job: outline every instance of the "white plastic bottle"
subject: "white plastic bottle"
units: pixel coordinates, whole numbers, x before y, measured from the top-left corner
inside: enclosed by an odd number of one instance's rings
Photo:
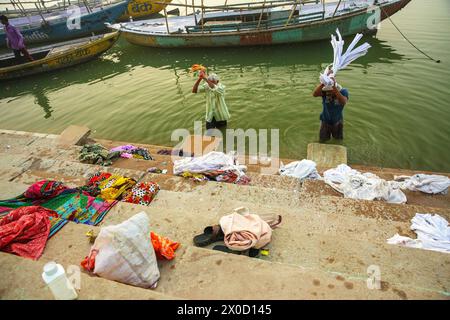
[[[57,264],[53,261],[44,265],[42,276],[43,279],[48,286],[52,292],[56,300],[75,300],[78,296],[76,291],[66,276],[65,271],[61,264]]]

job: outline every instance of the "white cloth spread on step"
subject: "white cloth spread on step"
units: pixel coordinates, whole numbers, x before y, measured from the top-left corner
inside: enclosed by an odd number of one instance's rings
[[[437,214],[432,215],[428,213],[426,214],[417,213],[411,221],[412,224],[410,228],[417,234],[417,239],[401,236],[397,234],[387,240],[387,243],[409,247],[450,253],[450,228],[446,219]]]
[[[337,167],[324,172],[324,181],[337,191],[343,194],[345,198],[348,198],[364,200],[383,200],[392,203],[406,203],[407,200],[405,194],[400,189],[398,183],[391,181],[386,181],[371,173],[362,173],[349,167],[345,164],[342,164]]]
[[[425,193],[436,194],[447,194],[448,190],[450,186],[450,178],[440,175],[417,174],[412,176],[395,176],[394,179],[400,183],[400,188],[404,189],[408,189],[412,191],[420,191]]]
[[[235,173],[238,177],[246,177],[245,172],[247,166],[239,165],[236,154],[233,151],[227,154],[220,152],[213,151],[205,155],[198,157],[189,157],[174,161],[173,171],[175,175],[179,175],[184,172],[199,173],[206,173],[214,171],[231,171]]]
[[[332,68],[331,66],[332,73],[328,75],[330,69],[330,65],[325,69],[324,73],[320,74],[320,82],[325,85],[325,89],[329,89],[333,86],[334,82],[331,78],[335,78],[338,71],[345,68],[352,62],[358,58],[367,54],[368,50],[371,46],[367,42],[355,48],[356,44],[359,42],[363,35],[358,33],[352,42],[349,46],[344,54],[343,53],[344,41],[338,29],[335,30],[339,39],[336,39],[335,35],[331,35],[331,43],[333,47],[334,54],[334,58]]]
[[[281,162],[279,173],[281,175],[293,177],[300,179],[302,181],[305,179],[321,179],[321,178],[316,168],[316,163],[311,160],[304,159],[300,161],[296,161],[292,162],[285,166]]]

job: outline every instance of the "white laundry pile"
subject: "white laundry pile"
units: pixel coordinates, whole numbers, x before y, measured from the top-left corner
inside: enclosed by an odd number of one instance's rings
[[[321,179],[321,178],[316,168],[316,163],[311,160],[304,159],[300,161],[296,161],[292,162],[285,166],[284,166],[282,162],[279,170],[279,174],[281,175],[293,177],[300,179],[300,181],[307,179]]]
[[[358,33],[352,42],[347,49],[345,53],[343,53],[344,41],[338,29],[336,31],[338,38],[337,40],[335,35],[331,35],[331,43],[333,47],[334,54],[334,58],[332,68],[331,66],[332,72],[329,76],[328,73],[330,69],[328,65],[324,72],[320,76],[320,82],[329,88],[335,84],[331,78],[335,78],[338,71],[345,68],[352,62],[358,58],[367,54],[368,50],[371,46],[367,42],[355,48],[356,44],[359,42],[363,35]]]
[[[411,228],[417,235],[417,239],[414,239],[397,234],[387,240],[387,243],[409,247],[450,253],[450,228],[446,219],[437,214],[433,215],[428,213],[426,214],[417,213],[411,221],[412,223]]]
[[[225,181],[224,175],[233,175],[236,181],[243,180],[249,180],[245,173],[247,169],[245,165],[240,165],[238,164],[236,152],[231,152],[227,154],[221,152],[214,151],[200,157],[184,158],[179,160],[175,160],[173,170],[175,175],[180,175],[186,172],[193,173],[203,174],[209,177],[213,177],[218,181]]]
[[[391,181],[387,181],[371,173],[362,173],[349,167],[345,164],[342,164],[333,169],[330,169],[324,172],[324,181],[337,191],[343,194],[345,198],[348,198],[364,200],[383,200],[392,203],[406,203],[407,199],[404,193],[400,189],[398,183]]]
[[[450,186],[450,178],[440,175],[417,174],[412,176],[395,176],[394,179],[399,182],[400,188],[404,189],[408,189],[412,191],[420,191],[425,193],[434,194],[447,194],[448,190]]]

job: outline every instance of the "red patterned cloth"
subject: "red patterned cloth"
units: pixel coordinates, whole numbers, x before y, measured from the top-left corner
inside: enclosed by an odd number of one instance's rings
[[[123,196],[123,200],[121,201],[137,204],[145,205],[149,205],[156,195],[160,189],[159,185],[154,182],[140,182],[135,185],[127,194]]]
[[[13,253],[20,256],[36,260],[41,256],[47,241],[51,227],[49,217],[59,217],[54,211],[38,206],[28,206],[19,208],[12,211],[0,220],[0,250],[6,252]]]

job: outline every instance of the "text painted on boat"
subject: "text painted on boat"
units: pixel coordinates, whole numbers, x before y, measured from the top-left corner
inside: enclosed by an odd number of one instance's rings
[[[79,49],[72,53],[66,56],[61,57],[57,59],[57,62],[61,64],[66,64],[70,63],[77,58],[89,55],[90,54],[90,50],[89,48],[85,48],[83,49]]]

